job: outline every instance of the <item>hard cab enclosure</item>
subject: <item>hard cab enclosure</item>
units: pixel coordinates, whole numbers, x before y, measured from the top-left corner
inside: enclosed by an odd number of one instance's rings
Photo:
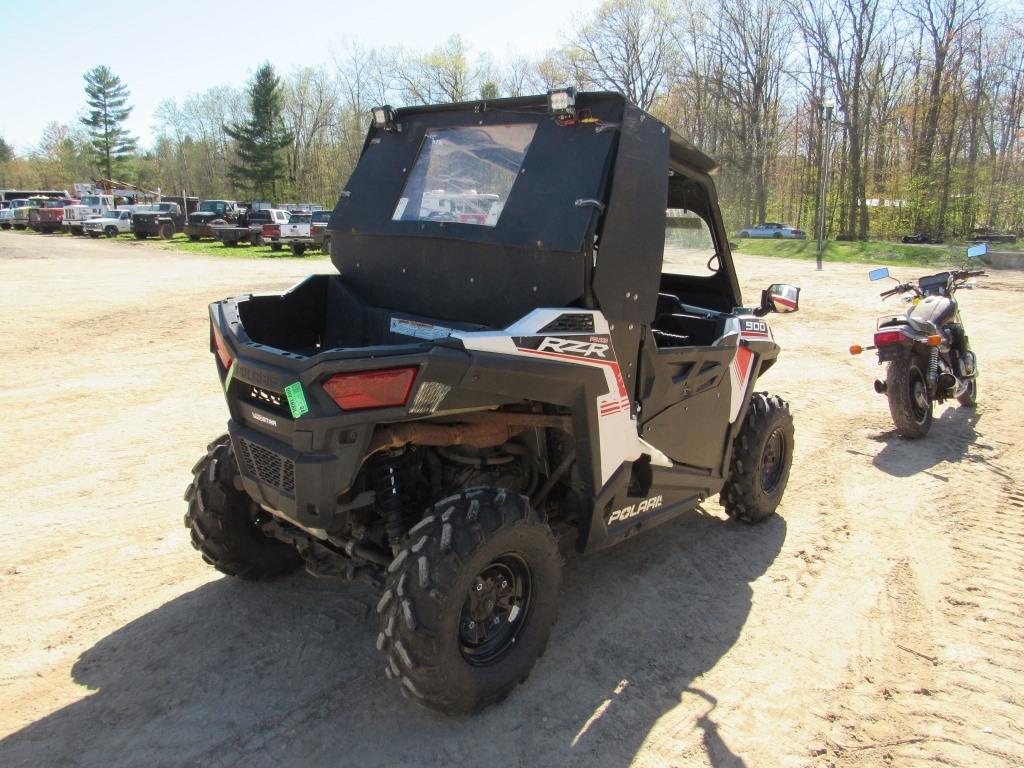
[[[390,556],[389,538],[403,535],[400,514],[376,532],[361,508],[386,501],[374,459],[401,451],[409,479],[400,501],[407,508],[406,531],[438,493],[476,481],[511,488],[575,531],[579,551],[599,548],[689,509],[720,490],[728,474],[733,442],[751,401],[755,381],[780,352],[763,314],[796,309],[797,289],[773,285],[756,308],[744,309],[711,175],[715,164],[654,118],[612,93],[579,94],[569,114],[553,114],[546,96],[397,110],[369,130],[361,157],[331,217],[327,232],[336,275],[313,275],[283,295],[236,297],[210,305],[211,342],[230,409],[229,432],[245,492],[264,509],[321,539],[350,542]]]

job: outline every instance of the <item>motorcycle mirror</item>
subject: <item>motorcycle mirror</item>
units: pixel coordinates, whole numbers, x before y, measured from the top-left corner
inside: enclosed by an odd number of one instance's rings
[[[868,274],[870,281],[875,281],[891,277],[887,267],[883,267],[871,270]]]
[[[979,258],[987,253],[988,249],[988,243],[982,243],[968,248],[965,255],[969,258]]]
[[[790,313],[798,311],[799,307],[799,299],[800,287],[788,284],[771,284],[762,294],[761,308],[763,312]]]

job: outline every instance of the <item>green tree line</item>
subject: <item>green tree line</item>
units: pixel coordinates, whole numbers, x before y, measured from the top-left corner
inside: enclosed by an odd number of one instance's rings
[[[858,238],[895,236],[914,230],[946,237],[964,236],[978,226],[1024,231],[1024,14],[995,0],[608,0],[569,26],[574,36],[562,47],[535,58],[510,52],[500,59],[473,49],[457,35],[430,50],[373,46],[354,40],[339,41],[328,63],[279,74],[266,66],[248,84],[212,84],[207,90],[160,104],[153,145],[130,154],[124,171],[141,186],[208,197],[265,195],[332,206],[360,153],[372,105],[387,103],[397,106],[539,93],[561,85],[621,91],[721,162],[718,180],[726,221],[734,228],[766,220],[783,220],[813,232],[817,225],[817,191],[823,162],[830,167],[826,231]],[[64,185],[96,174],[98,166],[84,127],[51,123],[32,152],[13,158],[0,153],[0,184]],[[260,78],[276,85],[257,103]],[[830,143],[824,144],[826,114],[830,116]],[[262,182],[252,176],[261,167]]]

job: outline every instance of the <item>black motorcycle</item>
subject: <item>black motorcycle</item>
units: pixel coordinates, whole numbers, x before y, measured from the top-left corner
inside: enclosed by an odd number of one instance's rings
[[[911,305],[904,315],[889,315],[879,319],[872,347],[851,346],[850,354],[858,354],[866,349],[877,349],[879,363],[888,363],[885,381],[875,380],[875,392],[887,395],[891,416],[898,432],[906,438],[923,438],[931,428],[933,403],[955,398],[962,406],[974,406],[978,396],[976,356],[971,350],[954,295],[959,288],[973,288],[972,278],[984,275],[984,270],[957,269],[922,277],[915,283],[901,283],[880,294],[883,298],[900,295]],[[869,272],[870,280],[893,279],[885,267]]]

